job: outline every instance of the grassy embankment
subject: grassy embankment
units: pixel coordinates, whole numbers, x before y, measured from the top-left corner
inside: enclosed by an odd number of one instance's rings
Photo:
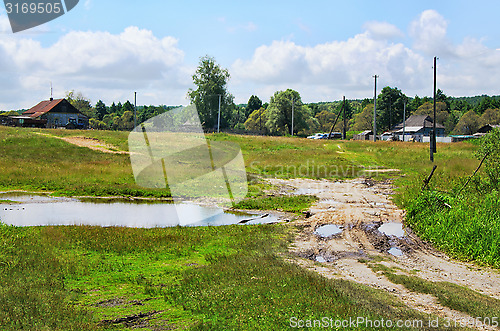
[[[2,254],[0,321],[3,329],[18,329],[23,326],[31,329],[92,330],[99,323],[102,329],[124,328],[137,322],[168,327],[192,326],[196,329],[286,329],[291,317],[306,319],[326,316],[337,319],[359,316],[388,319],[414,319],[427,318],[413,311],[403,308],[402,304],[385,293],[343,281],[328,280],[283,261],[282,257],[289,242],[292,229],[285,226],[229,227],[211,228],[127,229],[85,227],[1,228]],[[121,155],[105,154],[74,146],[60,140],[34,135],[31,130],[0,128],[0,189],[46,190],[68,195],[120,195],[161,196],[169,193],[139,188],[134,184],[128,157]],[[310,141],[303,139],[214,135],[210,139],[235,141],[241,145],[249,173],[285,177],[305,176],[316,177],[355,177],[367,167],[397,168],[407,175],[398,179],[407,186],[400,196],[400,204],[409,203],[407,197],[415,191],[431,166],[426,157],[426,146],[418,144],[401,145],[397,143],[340,142]],[[472,157],[473,146],[469,144],[441,146],[437,163],[442,171],[436,178],[446,188],[457,175],[469,174],[477,164]],[[56,135],[69,134],[91,136],[126,150],[125,133],[50,131]],[[275,201],[263,196],[262,190],[267,184],[256,182],[249,188],[253,199],[272,206]],[[291,206],[290,201],[283,201],[284,206]],[[291,210],[303,209],[302,205]]]

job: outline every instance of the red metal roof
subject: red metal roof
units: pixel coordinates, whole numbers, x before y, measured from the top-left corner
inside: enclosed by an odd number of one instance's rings
[[[61,102],[65,99],[54,99],[52,100],[46,100],[42,101],[35,106],[28,110],[22,113],[22,115],[26,115],[31,117],[32,118],[36,118],[50,111],[51,110]]]

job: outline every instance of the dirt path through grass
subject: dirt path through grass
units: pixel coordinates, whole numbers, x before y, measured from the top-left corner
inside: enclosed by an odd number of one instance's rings
[[[472,316],[466,313],[467,309],[452,309],[453,304],[443,304],[436,295],[413,289],[394,281],[400,277],[405,279],[421,281],[438,290],[449,287],[447,282],[462,286],[468,289],[456,287],[463,297],[478,295],[482,299],[481,293],[489,298],[500,299],[500,275],[498,271],[454,260],[423,242],[409,229],[404,226],[404,212],[391,203],[392,187],[390,182],[382,183],[361,179],[334,182],[323,180],[297,179],[289,180],[271,179],[271,183],[279,187],[280,194],[315,194],[320,200],[309,209],[310,217],[298,223],[298,233],[291,249],[299,265],[317,272],[328,278],[335,278],[351,280],[375,288],[385,290],[398,297],[410,307],[425,313],[434,314],[450,321],[464,321]],[[339,233],[323,237],[317,233],[326,230]],[[483,325],[477,329],[495,330],[496,328]],[[450,296],[449,290],[443,290],[445,297]],[[325,228],[324,225],[337,225]],[[482,318],[492,316],[473,316]]]
[[[77,146],[84,147],[95,150],[105,153],[118,154],[130,154],[126,151],[121,151],[116,147],[101,141],[98,139],[89,137],[79,136],[75,136],[61,137],[49,134],[34,132],[37,134],[43,135],[48,137],[60,139]]]

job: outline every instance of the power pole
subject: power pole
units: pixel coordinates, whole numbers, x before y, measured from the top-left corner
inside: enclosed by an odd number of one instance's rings
[[[217,133],[221,132],[220,131],[220,126],[221,110],[221,96],[223,95],[219,94],[219,96],[218,94],[219,98],[218,115],[218,120]]]
[[[137,113],[136,115],[137,109],[137,92],[134,92],[134,128],[137,127]]]
[[[293,138],[294,130],[294,98],[292,98],[292,110],[291,127],[291,135]]]
[[[430,161],[434,163],[434,153],[437,153],[436,138],[436,91],[437,69],[437,57],[434,57],[434,67],[433,65],[434,72],[434,76],[433,97],[433,111],[434,115],[433,122],[433,127],[432,131],[430,135]]]
[[[406,102],[404,102],[404,106],[403,119],[403,143],[405,140],[405,129],[406,113]]]
[[[375,82],[374,95],[374,113],[373,132],[373,141],[375,142],[377,138],[377,134],[376,119],[376,107],[377,89],[377,80],[378,76],[376,75],[374,75]]]
[[[343,118],[344,122],[342,135],[342,139],[345,140],[346,138],[346,103],[345,96],[343,96]]]

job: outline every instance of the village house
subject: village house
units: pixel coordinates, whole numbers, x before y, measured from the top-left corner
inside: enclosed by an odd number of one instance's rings
[[[410,141],[410,139],[417,142],[423,142],[425,137],[430,137],[431,130],[433,129],[433,120],[430,116],[426,115],[411,115],[405,122],[404,135],[405,133],[405,141]],[[399,140],[403,140],[403,122],[402,122],[393,128],[392,133],[398,136]],[[436,125],[436,137],[445,137],[445,127],[437,122]]]
[[[89,121],[88,117],[83,114],[65,99],[52,99],[42,101],[27,111],[23,112],[21,116],[15,116],[11,117],[15,125],[26,127],[33,127],[56,128],[62,127],[70,129],[84,129],[88,128]]]

